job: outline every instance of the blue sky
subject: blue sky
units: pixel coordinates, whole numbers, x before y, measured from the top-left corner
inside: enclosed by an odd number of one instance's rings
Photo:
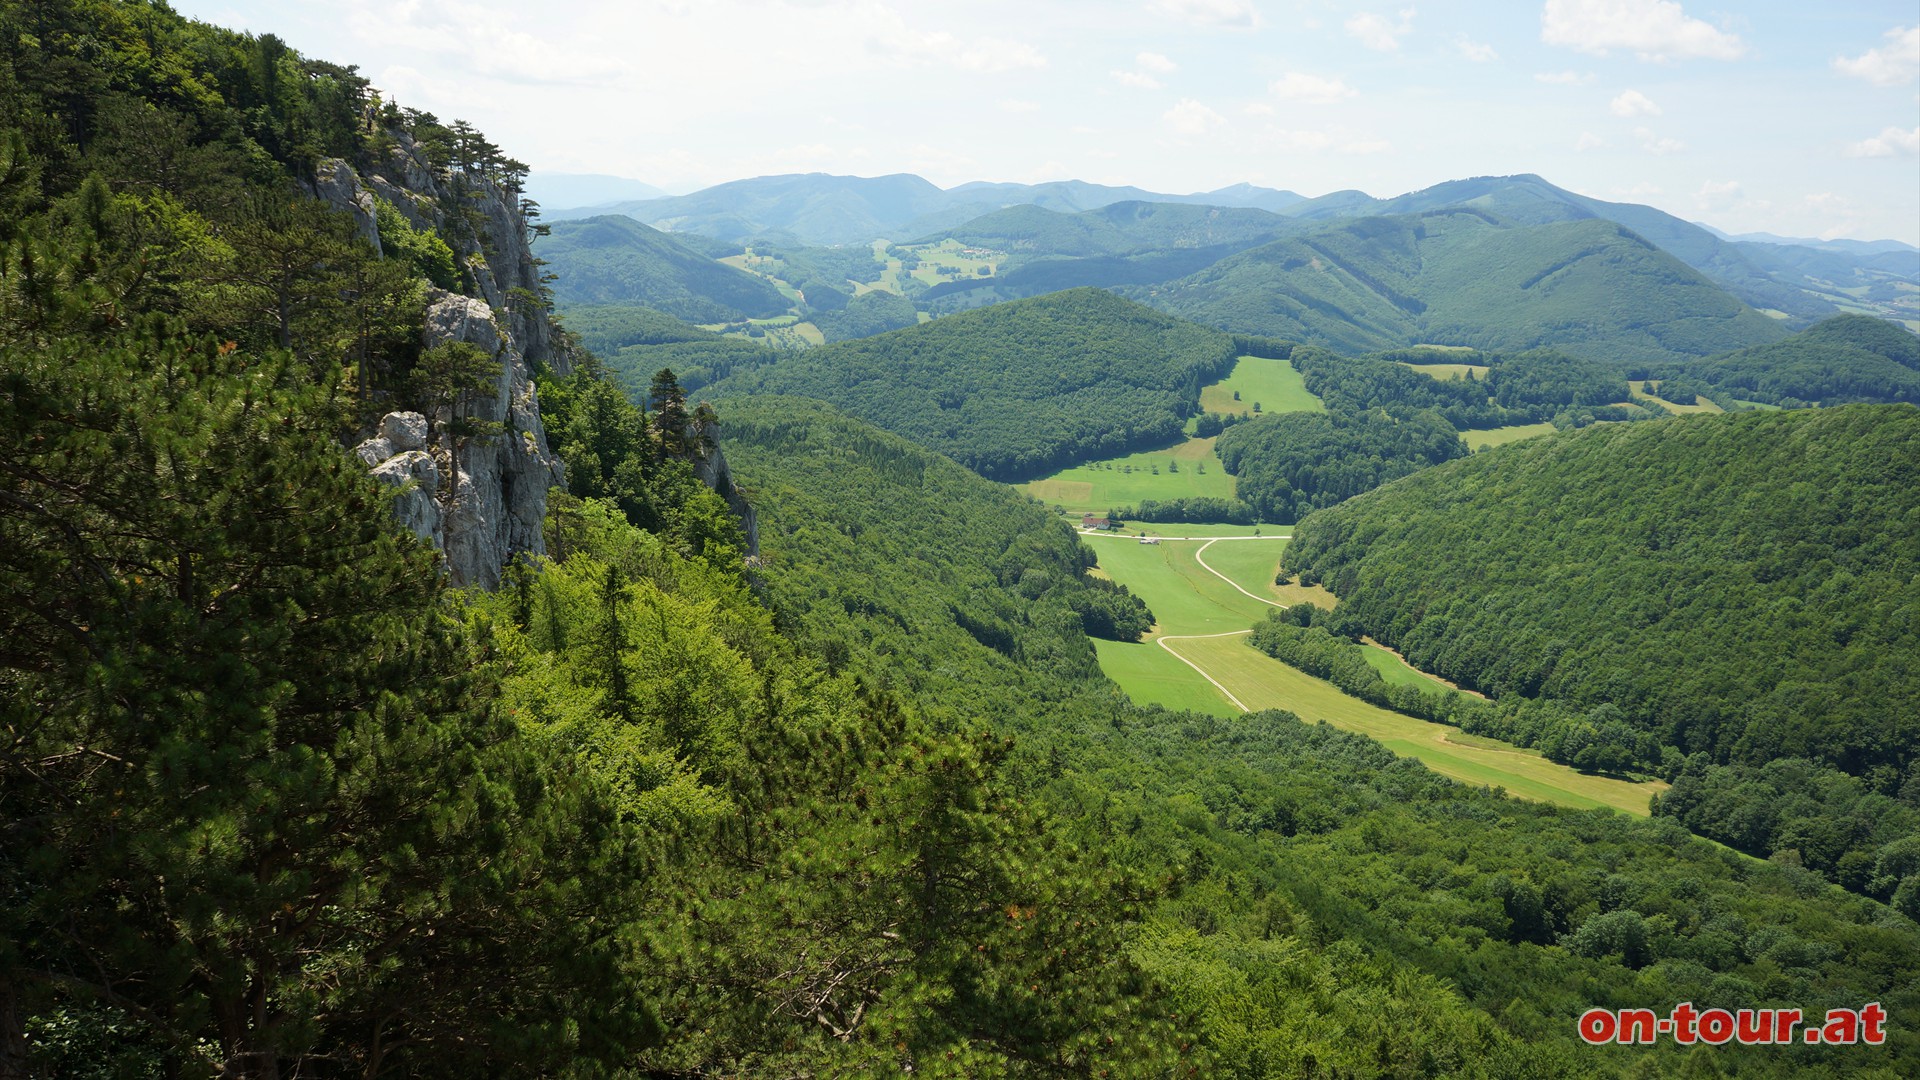
[[[918,173],[943,186],[976,179],[1026,181],[1074,178],[1186,193],[1246,181],[1315,195],[1350,187],[1384,197],[1465,176],[1531,172],[1589,196],[1645,203],[1731,231],[1920,241],[1920,3],[1721,3],[1663,0],[1508,0],[1498,3],[1335,4],[1306,0],[972,0],[934,3],[869,0],[663,0],[533,4],[492,0],[339,0],[326,6],[288,0],[176,0],[182,14],[255,32],[274,32],[305,53],[357,66],[403,104],[470,121],[535,171],[615,173],[680,192],[739,177],[783,172]]]

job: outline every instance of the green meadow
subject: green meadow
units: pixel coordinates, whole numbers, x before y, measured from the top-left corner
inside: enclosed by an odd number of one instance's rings
[[[1069,468],[1043,479],[1020,485],[1021,490],[1043,501],[1063,507],[1073,514],[1103,513],[1112,508],[1139,504],[1143,500],[1164,500],[1198,496],[1232,498],[1235,492],[1235,478],[1226,472],[1214,452],[1214,439],[1190,439],[1165,449],[1143,452]]]
[[[1470,449],[1477,451],[1550,433],[1555,430],[1552,423],[1543,423],[1520,425],[1488,429],[1471,429],[1460,432]]]
[[[1401,365],[1439,380],[1458,378],[1465,378],[1469,373],[1483,382],[1491,370],[1489,366],[1460,363],[1414,364],[1402,362]]]
[[[1517,748],[1496,749],[1452,741],[1456,730],[1382,709],[1344,694],[1330,683],[1313,678],[1250,647],[1243,636],[1174,641],[1168,644],[1182,657],[1201,666],[1250,709],[1285,709],[1310,722],[1319,721],[1369,736],[1399,754],[1415,757],[1437,772],[1467,783],[1498,787],[1520,797],[1578,808],[1609,807],[1642,816],[1648,815],[1650,797],[1668,786],[1663,783],[1637,783],[1581,773]]]
[[[1018,485],[1023,492],[1075,514],[1098,513],[1151,500],[1169,500],[1193,497],[1233,498],[1236,480],[1224,470],[1214,451],[1214,438],[1189,438],[1170,447],[1126,455],[1067,468],[1042,479]],[[1201,408],[1212,412],[1250,414],[1254,403],[1260,403],[1263,413],[1324,410],[1319,399],[1305,390],[1301,375],[1286,361],[1242,356],[1228,378],[1201,390]],[[1173,535],[1217,535],[1180,531]],[[1166,526],[1173,530],[1187,530],[1189,526]],[[1232,400],[1236,389],[1242,400]]]
[[[1417,757],[1438,772],[1463,782],[1500,787],[1517,796],[1578,808],[1609,807],[1645,816],[1650,796],[1666,786],[1591,776],[1550,762],[1537,754],[1373,706],[1251,648],[1244,633],[1274,609],[1255,597],[1270,596],[1280,603],[1307,601],[1332,604],[1324,590],[1272,584],[1285,539],[1166,540],[1149,546],[1130,536],[1087,537],[1103,575],[1125,585],[1148,604],[1158,619],[1152,639],[1143,643],[1096,642],[1102,670],[1135,700],[1226,716],[1240,712],[1206,677],[1210,676],[1250,710],[1276,708],[1372,737],[1398,753]],[[1382,648],[1368,647],[1366,659],[1390,681],[1431,689],[1440,684]],[[1245,596],[1209,568],[1255,595]]]
[[[1409,665],[1393,651],[1377,645],[1368,643],[1363,645],[1365,660],[1391,685],[1401,685],[1428,692],[1449,689],[1443,682]]]
[[[1200,401],[1204,412],[1251,414],[1254,403],[1260,404],[1262,413],[1297,411],[1324,411],[1324,404],[1304,387],[1303,378],[1288,361],[1248,356],[1239,359],[1232,372],[1226,379],[1202,389]],[[1234,399],[1235,391],[1239,393],[1239,400]]]

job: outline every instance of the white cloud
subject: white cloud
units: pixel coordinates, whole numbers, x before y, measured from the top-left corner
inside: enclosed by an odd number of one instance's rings
[[[1261,21],[1257,9],[1247,0],[1159,0],[1158,6],[1163,12],[1200,25],[1217,26],[1233,29],[1254,29]]]
[[[1737,181],[1714,182],[1706,180],[1695,194],[1695,202],[1703,210],[1725,210],[1744,200],[1741,183]]]
[[[1549,73],[1536,73],[1533,79],[1542,83],[1560,85],[1584,85],[1592,83],[1596,76],[1592,73],[1578,73],[1571,70],[1566,70],[1561,72]]]
[[[1644,127],[1635,129],[1634,134],[1641,142],[1642,149],[1648,153],[1658,156],[1663,156],[1684,151],[1687,145],[1679,140],[1658,135],[1649,129]]]
[[[1685,14],[1680,4],[1671,0],[1546,0],[1541,17],[1541,39],[1548,44],[1567,46],[1581,52],[1603,56],[1616,47],[1632,50],[1641,60],[1657,61],[1698,58],[1732,60],[1744,55],[1747,46],[1739,37]]]
[[[1920,77],[1920,25],[1889,30],[1884,36],[1891,43],[1883,47],[1872,49],[1855,58],[1837,57],[1832,65],[1842,73],[1865,80],[1879,86],[1899,86]]]
[[[1183,99],[1163,114],[1163,121],[1178,134],[1189,136],[1199,136],[1226,124],[1225,118],[1212,109],[1193,99]]]
[[[1575,152],[1583,152],[1594,149],[1605,147],[1607,144],[1605,140],[1591,132],[1583,131],[1574,144]]]
[[[1879,135],[1847,146],[1842,153],[1849,157],[1889,157],[1905,153],[1909,154],[1920,153],[1920,126],[1909,130],[1895,127],[1885,127]]]
[[[897,22],[885,28],[867,43],[869,50],[887,57],[894,63],[912,66],[949,66],[965,71],[990,74],[1020,69],[1039,69],[1047,66],[1047,58],[1032,44],[1002,38],[984,37],[966,40],[944,31],[914,31]]]
[[[1261,102],[1254,102],[1244,105],[1240,110],[1244,115],[1256,117],[1268,117],[1276,115],[1277,111],[1274,106]]]
[[[953,65],[963,70],[982,73],[998,73],[1018,69],[1039,69],[1047,66],[1047,59],[1038,49],[1028,43],[988,37],[983,37],[963,47],[953,59]]]
[[[997,104],[1002,111],[1012,113],[1029,113],[1038,111],[1040,107],[1039,103],[1028,100],[1008,98],[1000,100]]]
[[[500,13],[458,0],[417,0],[411,3],[357,8],[348,19],[353,33],[360,39],[402,45],[422,53],[448,57],[463,71],[525,85],[588,85],[612,79],[624,71],[624,65],[613,57],[590,55],[545,38],[511,28]]]
[[[1136,66],[1143,70],[1166,74],[1174,72],[1179,67],[1174,61],[1162,54],[1150,52],[1142,52],[1136,55]]]
[[[1399,48],[1400,39],[1411,33],[1416,9],[1408,8],[1398,12],[1398,22],[1377,14],[1365,12],[1354,15],[1345,22],[1346,31],[1367,48],[1378,51],[1394,51]]]
[[[1639,116],[1660,115],[1662,111],[1658,105],[1637,90],[1628,90],[1612,99],[1609,110],[1617,117],[1628,118]]]
[[[1338,79],[1327,79],[1299,72],[1292,72],[1269,84],[1270,92],[1281,99],[1311,104],[1331,104],[1347,98],[1357,96],[1357,92]]]
[[[1133,71],[1121,70],[1114,70],[1110,72],[1112,78],[1123,85],[1142,89],[1153,90],[1161,89],[1163,84],[1158,80],[1149,75]]]
[[[1498,54],[1492,45],[1474,41],[1463,34],[1455,36],[1454,43],[1457,50],[1465,59],[1477,63],[1491,62],[1498,59]]]

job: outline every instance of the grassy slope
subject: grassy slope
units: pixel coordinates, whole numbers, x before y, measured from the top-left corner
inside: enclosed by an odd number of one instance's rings
[[[1324,406],[1318,398],[1306,390],[1303,377],[1288,361],[1256,357],[1242,357],[1227,379],[1202,389],[1201,404],[1204,410],[1217,413],[1251,415],[1253,403],[1260,403],[1264,413],[1298,411],[1324,411]],[[1233,396],[1236,391],[1241,395],[1238,401]]]
[[[1609,806],[1644,816],[1650,796],[1665,785],[1634,784],[1584,775],[1519,749],[1467,746],[1450,741],[1456,730],[1378,708],[1251,649],[1243,636],[1172,641],[1173,652],[1202,666],[1250,709],[1281,708],[1376,738],[1398,753],[1418,757],[1437,771],[1463,781],[1504,787],[1516,795],[1573,807]],[[1218,634],[1247,629],[1273,609],[1240,593],[1202,567],[1195,558],[1204,541],[1168,541],[1145,546],[1127,537],[1089,539],[1104,571],[1146,601],[1159,620],[1156,636]],[[1214,688],[1155,641],[1132,645],[1101,643],[1097,646],[1103,670],[1136,700],[1224,715],[1238,712]],[[1269,560],[1276,563],[1286,543],[1249,540],[1217,543],[1206,549],[1206,563],[1258,594],[1262,577],[1270,584]],[[1267,589],[1284,601],[1285,591]]]
[[[1116,507],[1138,505],[1141,501],[1201,497],[1231,498],[1235,493],[1235,479],[1225,471],[1214,452],[1214,439],[1189,439],[1172,447],[1075,466],[1021,486],[1028,494],[1075,514],[1102,513]],[[1305,389],[1302,377],[1287,361],[1242,356],[1226,379],[1201,388],[1201,408],[1213,412],[1250,414],[1253,403],[1260,402],[1264,414],[1291,411],[1324,411],[1324,404]],[[1179,462],[1179,473],[1169,472],[1168,462]],[[1241,401],[1233,401],[1233,391],[1240,391]],[[1165,529],[1180,530],[1185,526],[1169,526]],[[1205,473],[1194,466],[1204,463]],[[1175,535],[1200,535],[1178,531]],[[1131,465],[1132,474],[1121,471]]]
[[[1201,665],[1251,709],[1274,708],[1290,710],[1309,722],[1319,720],[1372,737],[1396,753],[1418,758],[1437,772],[1470,783],[1500,787],[1522,797],[1578,808],[1607,806],[1645,817],[1651,796],[1667,786],[1663,784],[1637,784],[1584,774],[1518,749],[1492,749],[1451,743],[1454,729],[1381,709],[1342,693],[1330,683],[1312,677],[1250,648],[1243,637],[1182,640],[1173,644],[1178,654]]]

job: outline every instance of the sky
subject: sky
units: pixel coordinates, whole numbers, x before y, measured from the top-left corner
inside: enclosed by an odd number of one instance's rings
[[[871,176],[911,171],[945,187],[972,180],[1032,182],[1073,179],[1183,193],[1248,182],[1313,196],[1353,187],[1384,198],[1456,178],[1529,172],[1591,197],[1648,204],[1731,232],[1920,241],[1920,5],[1914,1],[1734,3],[1663,0],[1501,0],[1485,3],[1350,4],[1305,0],[640,0],[528,3],[523,0],[174,0],[181,14],[255,33],[273,32],[307,55],[355,66],[399,104],[470,122],[535,172],[614,174],[680,192],[749,176],[812,171]]]

